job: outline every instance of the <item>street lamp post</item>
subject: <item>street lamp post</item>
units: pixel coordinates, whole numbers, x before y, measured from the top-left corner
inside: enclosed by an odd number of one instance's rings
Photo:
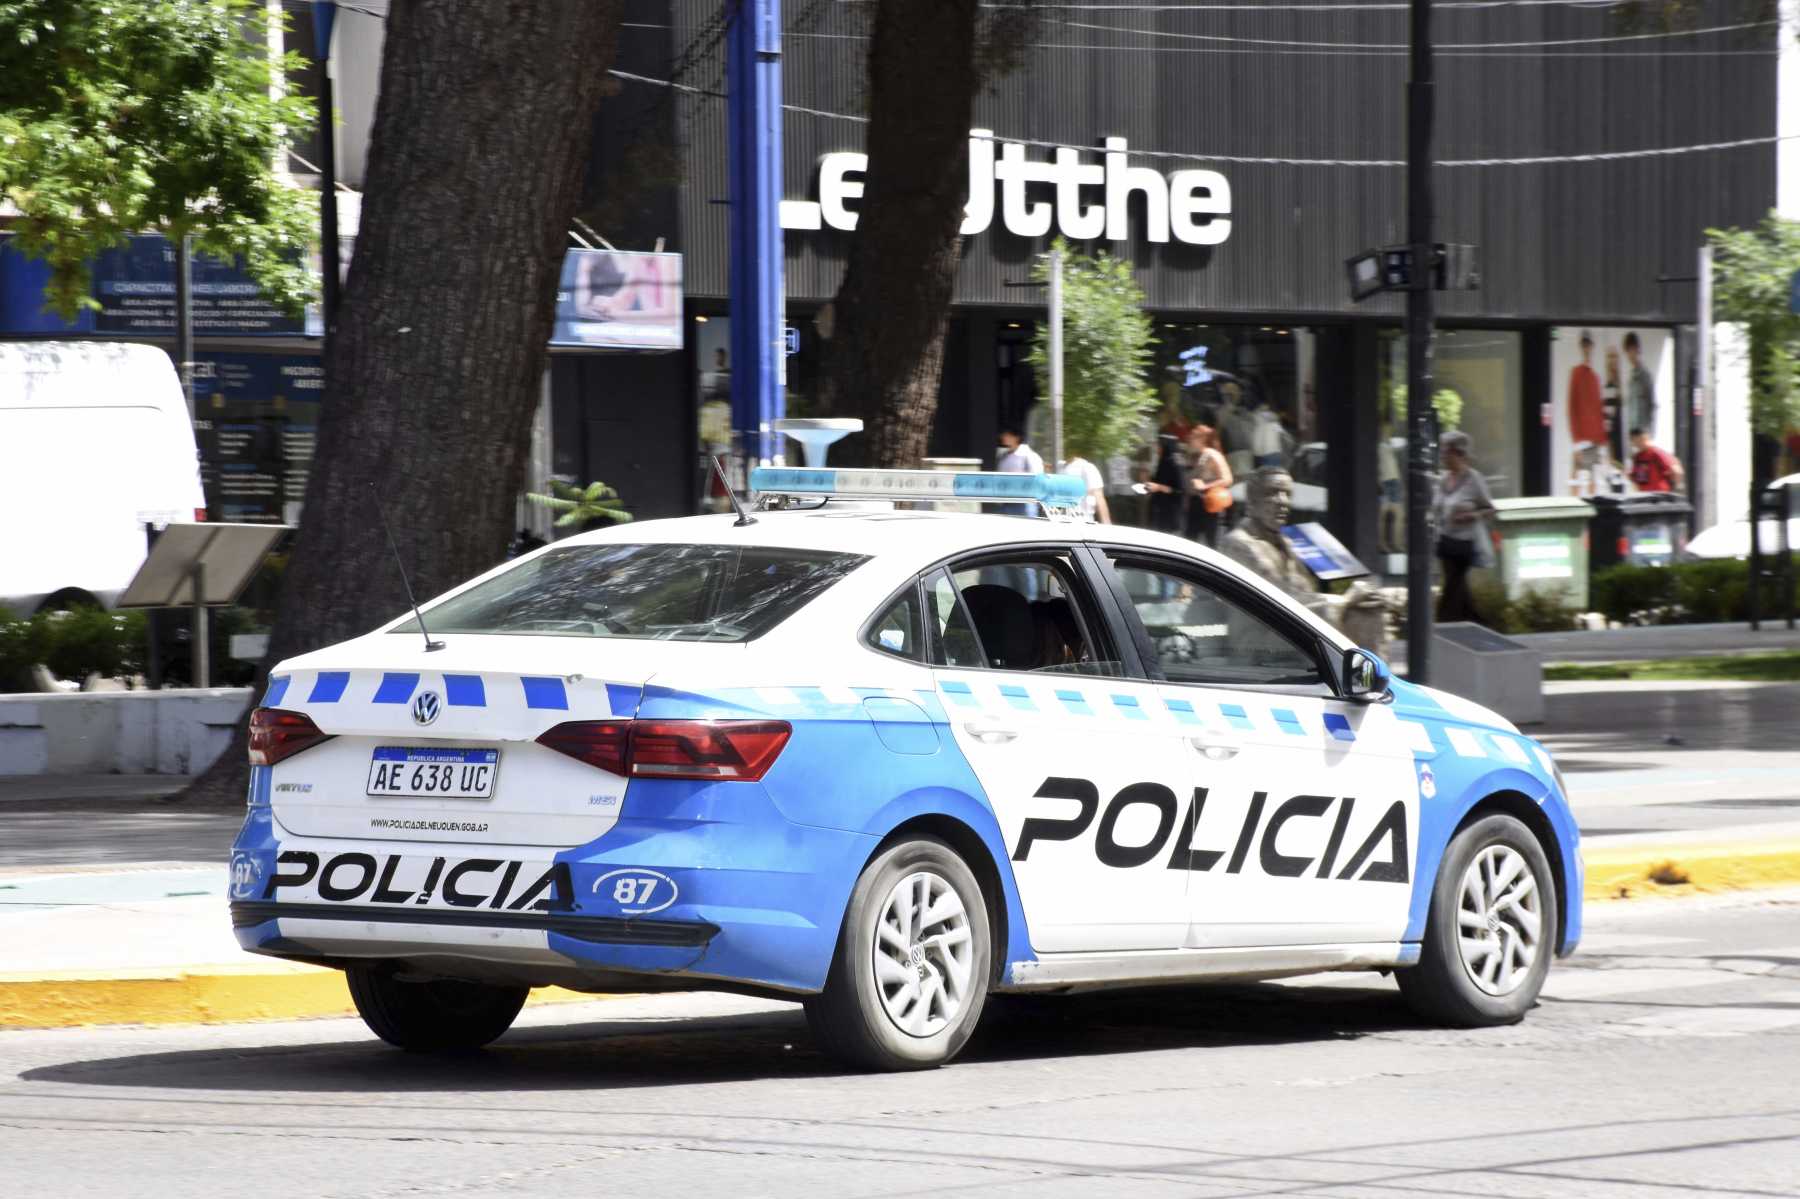
[[[1430,0],[1410,0],[1410,76],[1407,86],[1407,204],[1411,270],[1406,296],[1407,392],[1407,630],[1408,674],[1413,683],[1429,683],[1433,618],[1431,608],[1431,573],[1434,556],[1429,520],[1430,501],[1437,463],[1437,417],[1433,396],[1434,265],[1432,161],[1434,91],[1430,29]]]
[[[1048,342],[1051,415],[1052,416],[1050,472],[1061,472],[1065,464],[1064,429],[1063,312],[1063,267],[1064,257],[1061,247],[1057,246],[1049,252],[1049,327]]]

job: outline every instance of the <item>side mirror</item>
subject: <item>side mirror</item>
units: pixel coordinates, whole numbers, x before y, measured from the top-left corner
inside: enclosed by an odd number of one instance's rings
[[[1363,702],[1382,702],[1391,697],[1391,670],[1380,657],[1364,649],[1354,648],[1346,651],[1343,669],[1345,698]]]

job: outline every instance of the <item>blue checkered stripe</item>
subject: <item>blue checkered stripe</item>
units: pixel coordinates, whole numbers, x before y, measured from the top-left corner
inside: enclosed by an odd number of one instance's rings
[[[458,673],[411,672],[296,671],[289,674],[272,674],[261,707],[335,705],[404,706],[421,690],[438,690],[447,708],[564,711],[570,710],[570,687],[562,676],[506,675]],[[634,713],[640,688],[606,684],[609,712],[627,715]],[[594,712],[584,690],[583,715],[606,715]]]
[[[1553,770],[1552,760],[1546,751],[1534,741],[1500,731],[1480,729],[1475,727],[1413,719],[1402,716],[1397,719],[1398,728],[1418,760],[1445,755],[1459,758],[1489,761],[1528,768],[1539,767],[1546,775]]]
[[[948,713],[1002,715],[1010,711],[1163,725],[1174,728],[1225,727],[1238,731],[1276,733],[1302,740],[1351,743],[1357,737],[1347,717],[1335,712],[1315,714],[1284,705],[1272,698],[1247,695],[1240,701],[1215,700],[1146,685],[1127,688],[1107,680],[1068,676],[1028,683],[946,679],[939,686]]]

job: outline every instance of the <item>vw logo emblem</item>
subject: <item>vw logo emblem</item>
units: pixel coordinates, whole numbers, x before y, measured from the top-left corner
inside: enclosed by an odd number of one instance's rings
[[[438,717],[441,709],[439,696],[434,691],[423,691],[415,698],[411,706],[412,716],[416,724],[423,726],[432,724]]]

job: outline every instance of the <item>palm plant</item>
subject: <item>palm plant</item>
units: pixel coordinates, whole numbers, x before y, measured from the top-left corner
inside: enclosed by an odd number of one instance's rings
[[[633,520],[632,514],[625,510],[617,491],[603,482],[597,481],[581,486],[551,478],[546,484],[549,494],[529,493],[526,499],[539,506],[561,514],[554,522],[556,528],[580,529],[595,521],[623,523]]]

